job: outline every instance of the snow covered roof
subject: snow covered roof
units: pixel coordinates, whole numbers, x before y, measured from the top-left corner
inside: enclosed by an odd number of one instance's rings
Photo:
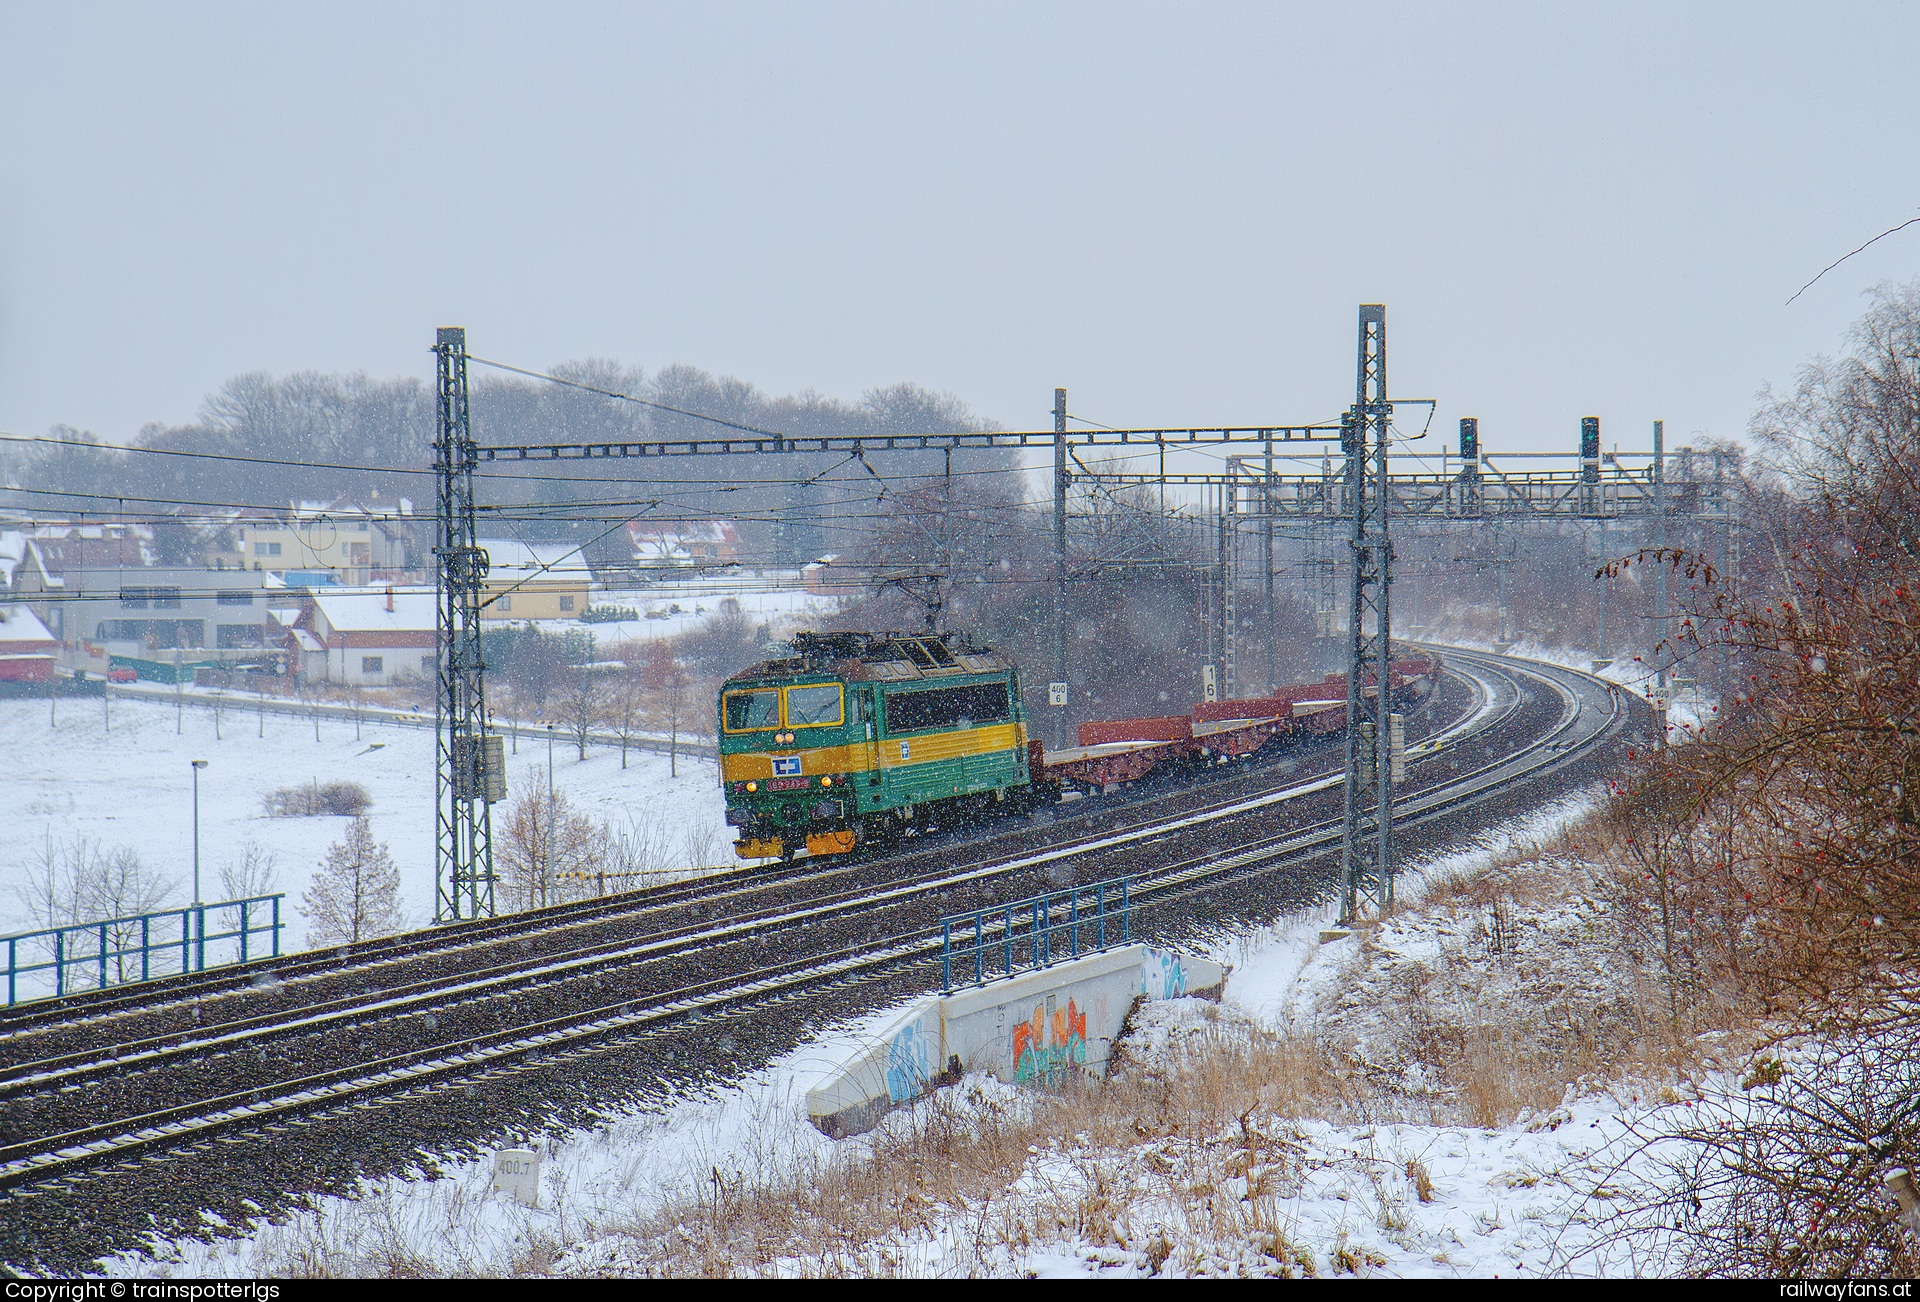
[[[491,578],[512,582],[521,580],[591,582],[591,571],[579,548],[572,544],[524,544],[516,541],[480,540],[478,545],[488,553]]]
[[[48,629],[30,609],[24,605],[0,606],[0,648],[23,643],[52,643],[56,641]]]
[[[329,627],[340,632],[415,632],[436,630],[436,597],[434,589],[425,587],[325,588],[315,590],[311,599]],[[393,610],[388,610],[390,591]]]

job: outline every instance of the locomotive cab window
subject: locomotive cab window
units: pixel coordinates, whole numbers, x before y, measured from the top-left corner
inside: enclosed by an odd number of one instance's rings
[[[844,722],[842,687],[837,683],[829,683],[785,688],[787,726],[793,728],[805,727],[838,726]]]
[[[731,733],[774,729],[779,726],[779,690],[772,688],[725,692],[723,697],[725,730]]]

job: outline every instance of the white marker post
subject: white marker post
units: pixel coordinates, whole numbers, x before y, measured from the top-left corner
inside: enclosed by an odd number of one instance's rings
[[[495,1192],[508,1194],[523,1206],[536,1208],[539,1204],[540,1155],[536,1150],[521,1148],[501,1149],[496,1152],[493,1185]]]

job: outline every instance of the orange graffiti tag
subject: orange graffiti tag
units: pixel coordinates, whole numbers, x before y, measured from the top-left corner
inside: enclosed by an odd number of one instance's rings
[[[1015,1025],[1013,1037],[1013,1058],[1017,1064],[1028,1049],[1044,1048],[1046,1029],[1044,1006],[1036,1005],[1030,1020]]]
[[[1075,1002],[1070,999],[1065,1011],[1056,1011],[1053,1018],[1053,1043],[1061,1045],[1070,1045],[1076,1036],[1083,1042],[1085,1041],[1087,1020],[1085,1013],[1078,1010]]]

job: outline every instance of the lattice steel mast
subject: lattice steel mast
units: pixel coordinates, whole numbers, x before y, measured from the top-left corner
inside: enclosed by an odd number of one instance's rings
[[[1347,498],[1351,521],[1352,579],[1350,588],[1341,921],[1354,922],[1369,910],[1379,916],[1391,906],[1391,641],[1390,601],[1392,554],[1388,529],[1391,404],[1388,399],[1385,306],[1360,306],[1355,402],[1343,421]]]
[[[504,774],[499,739],[487,737],[481,634],[481,606],[489,559],[476,540],[473,480],[477,455],[470,424],[467,352],[464,328],[440,328],[436,338],[438,415],[435,462],[437,481],[436,593],[437,597],[436,800],[436,922],[494,916],[494,879],[488,801],[504,798]]]

